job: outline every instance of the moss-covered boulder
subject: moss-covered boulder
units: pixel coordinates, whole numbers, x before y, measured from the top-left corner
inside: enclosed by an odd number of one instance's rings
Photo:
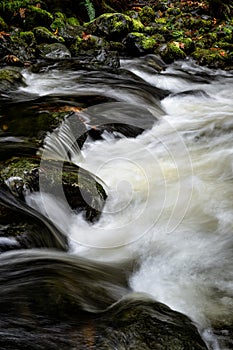
[[[141,22],[145,25],[149,25],[152,21],[153,23],[156,17],[156,14],[152,7],[148,6],[144,6],[140,12],[139,11],[139,15]]]
[[[30,30],[35,27],[38,26],[43,26],[47,28],[49,28],[52,22],[53,22],[53,18],[52,14],[47,11],[36,6],[28,6],[28,7],[25,12],[25,17],[23,23],[23,28]]]
[[[38,44],[43,43],[64,43],[64,39],[61,37],[56,35],[47,29],[47,28],[40,26],[39,27],[35,27],[33,30],[34,35]]]
[[[116,40],[118,41],[124,38],[128,33],[132,31],[133,27],[133,21],[129,16],[119,13],[106,13],[97,18],[93,21],[88,24],[87,26],[87,30],[92,33],[98,36],[104,37],[111,40]]]
[[[41,44],[37,46],[37,50],[39,57],[47,59],[55,59],[53,60],[62,59],[66,59],[71,57],[71,53],[70,52],[64,44],[58,43],[54,43],[52,44]]]
[[[170,63],[174,61],[174,60],[185,59],[186,57],[186,55],[184,51],[181,47],[182,47],[179,42],[171,42],[167,44],[165,44],[160,46],[157,51],[161,56],[163,60],[167,63]]]
[[[28,192],[36,192],[41,190],[59,198],[62,200],[67,202],[71,209],[77,212],[84,212],[87,220],[94,221],[99,217],[107,196],[100,179],[99,179],[89,172],[72,164],[49,160],[40,162],[40,159],[32,158],[19,158],[15,157],[4,162],[0,166],[0,176],[14,196],[23,200]]]
[[[35,59],[35,45],[36,43],[34,35],[32,31],[13,31],[10,36],[8,36],[4,43],[4,46],[6,50],[5,55],[12,55],[16,56],[22,63]],[[13,65],[17,65],[17,60],[11,60],[11,56],[3,60],[6,64],[9,59],[9,64]]]
[[[192,57],[201,65],[205,65],[211,68],[225,68],[229,65],[230,66],[233,64],[232,57],[228,52],[222,49],[216,48],[204,49],[198,48],[192,53]]]
[[[129,54],[140,55],[142,55],[148,53],[153,53],[157,44],[156,39],[152,37],[151,37],[144,35],[146,34],[133,32],[128,34],[124,42],[128,51]]]
[[[0,4],[0,14],[5,20],[9,25],[17,26],[25,30],[31,30],[33,27],[41,25],[42,26],[49,27],[53,21],[53,17],[51,13],[42,8],[41,3],[39,6],[37,0],[27,0],[11,1],[3,0]]]
[[[71,45],[70,50],[72,54],[72,56],[77,56],[81,54],[90,55],[94,55],[94,52],[99,51],[97,50],[108,49],[109,45],[107,41],[100,37],[98,37],[94,35],[89,35],[83,34],[82,37],[77,37],[75,43]]]
[[[19,86],[24,86],[26,85],[23,77],[21,73],[18,71],[14,69],[2,68],[4,69],[0,69],[0,93],[2,92],[11,91],[15,90],[19,88]]]

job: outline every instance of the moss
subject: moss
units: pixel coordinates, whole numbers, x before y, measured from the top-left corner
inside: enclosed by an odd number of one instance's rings
[[[57,11],[59,12],[55,12],[53,16],[54,16],[54,19],[59,19],[63,21],[64,23],[66,20],[66,15],[64,13]]]
[[[88,24],[87,27],[88,31],[99,36],[103,36],[111,40],[116,40],[118,41],[122,39],[131,31],[132,31],[133,25],[133,21],[129,16],[119,13],[107,13],[100,16],[93,21]]]
[[[168,15],[177,16],[180,14],[181,14],[181,9],[177,7],[172,7],[167,9],[167,13]]]
[[[186,54],[180,47],[180,43],[176,42],[172,42],[159,48],[159,52],[161,55],[161,56],[166,63],[170,63],[174,61],[175,60],[181,59],[185,59],[186,55]]]
[[[132,19],[133,26],[132,27],[132,31],[140,32],[144,30],[144,26],[141,21],[136,19]]]
[[[153,11],[152,7],[148,6],[144,6],[140,12],[139,15],[141,21],[144,25],[148,25],[149,23],[154,22],[155,18],[156,15],[154,9]]]
[[[1,16],[0,17],[0,31],[4,31],[8,30],[8,26],[5,22]]]
[[[72,26],[80,26],[80,23],[76,17],[69,17],[69,19],[68,17],[66,21],[67,23],[68,24]]]
[[[55,35],[50,31],[47,28],[43,27],[37,27],[33,29],[33,32],[35,36],[37,43],[51,43],[58,42],[63,43],[64,41],[65,40],[61,37]]]
[[[0,69],[0,91],[13,90],[17,88],[21,85],[25,85],[25,83],[22,74],[16,70],[12,69],[8,69],[4,68],[5,69]]]
[[[51,29],[55,31],[56,30],[58,29],[59,31],[60,29],[65,27],[65,23],[62,19],[58,18],[56,18],[52,23],[50,27]]]
[[[142,33],[134,32],[133,32],[129,34],[126,39],[126,46],[129,52],[132,53],[132,52],[136,54],[142,54],[151,52],[152,54],[157,43],[156,39],[153,37],[149,37]]]
[[[159,18],[155,19],[155,23],[159,24],[163,24],[162,25],[167,23],[167,18],[163,17],[161,18]]]
[[[43,26],[49,28],[53,21],[53,17],[52,14],[47,11],[42,9],[35,6],[28,6],[28,9],[27,7],[25,18],[23,22],[25,28],[27,29],[31,29],[36,26]]]
[[[206,65],[212,68],[220,68],[224,67],[229,58],[227,53],[223,50],[216,48],[207,49],[203,49],[197,48],[192,54],[192,56],[198,63],[202,65]]]
[[[26,44],[29,45],[33,45],[35,42],[35,37],[33,32],[31,31],[27,31],[23,32],[20,32],[19,35],[22,40],[25,41]]]
[[[185,53],[188,54],[189,54],[194,51],[195,47],[195,45],[194,41],[190,38],[185,38],[180,41],[181,45],[182,46]]]
[[[99,37],[92,35],[87,39],[86,40],[79,37],[76,38],[76,42],[72,45],[71,44],[70,50],[73,56],[77,56],[81,54],[84,54],[91,55],[95,53],[93,52],[104,48],[108,48],[109,44],[103,39]]]

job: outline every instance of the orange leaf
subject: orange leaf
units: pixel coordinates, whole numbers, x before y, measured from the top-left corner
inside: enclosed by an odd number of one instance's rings
[[[226,54],[226,52],[225,51],[221,51],[220,54],[223,58]]]
[[[52,34],[57,35],[58,35],[58,29],[57,27],[54,33]]]
[[[86,32],[82,32],[82,38],[83,40],[87,40],[92,36],[89,34],[84,33]]]

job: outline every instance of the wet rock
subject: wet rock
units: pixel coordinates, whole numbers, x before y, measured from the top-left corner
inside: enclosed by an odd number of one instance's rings
[[[24,200],[27,193],[42,191],[48,193],[53,196],[59,197],[61,201],[65,202],[67,201],[69,207],[76,212],[84,212],[86,219],[92,222],[99,218],[102,209],[107,196],[100,179],[99,179],[87,171],[74,165],[60,161],[42,160],[35,158],[19,158],[15,157],[4,162],[2,162],[0,169],[0,175],[5,184],[13,195],[17,198]]]
[[[63,43],[64,41],[65,40],[61,37],[55,35],[50,31],[46,28],[41,26],[37,27],[36,26],[33,30],[34,35],[38,44],[43,43],[59,43],[57,42]]]
[[[66,44],[69,46],[72,44],[73,44],[76,42],[77,38],[81,38],[85,32],[85,28],[82,26],[66,24],[64,27],[58,28],[58,34],[64,39]]]
[[[52,223],[41,214],[31,208],[25,203],[16,198],[8,191],[4,182],[0,178],[0,253],[11,250],[19,249],[42,248],[48,248],[67,251],[68,247],[67,237],[59,231]]]
[[[21,73],[18,71],[14,69],[7,68],[3,68],[1,69],[0,70],[0,93],[2,93],[8,91],[12,91],[18,89],[19,86],[24,86],[26,85],[23,77]]]
[[[109,45],[107,41],[101,38],[94,35],[90,35],[86,34],[83,33],[82,37],[77,37],[75,42],[70,48],[70,50],[72,54],[72,56],[76,57],[81,54],[93,56],[93,55],[96,51],[109,48]]]
[[[146,36],[145,34],[132,32],[128,34],[124,41],[124,43],[126,47],[129,54],[139,55],[143,55],[147,53],[153,53],[155,48],[157,44],[155,38]]]
[[[231,58],[225,50],[220,49],[216,48],[208,49],[202,49],[198,48],[192,53],[192,57],[201,65],[205,65],[211,68],[226,68],[226,66],[231,64]]]
[[[139,11],[139,16],[141,21],[144,25],[148,25],[152,22],[154,22],[156,16],[155,12],[152,7],[148,6],[144,6],[140,12]]]
[[[127,34],[133,30],[133,23],[132,19],[128,16],[120,13],[106,13],[97,18],[93,21],[88,24],[87,26],[87,30],[92,33],[98,36],[106,38],[110,40],[116,40],[118,41],[124,38]]]
[[[42,26],[48,28],[51,24],[53,20],[53,18],[52,14],[45,10],[37,6],[28,6],[25,11],[25,16],[23,19],[23,28],[27,30],[31,30],[33,28],[38,26]]]
[[[167,63],[170,63],[174,61],[175,60],[184,59],[186,58],[186,54],[185,53],[181,47],[183,47],[178,43],[180,42],[170,42],[170,43],[162,45],[157,49],[157,51],[161,56],[163,60]]]
[[[53,59],[55,60],[60,59],[64,59],[72,57],[70,52],[65,45],[59,43],[55,43],[53,44],[41,44],[37,46],[37,49],[39,53],[39,57],[47,59]]]

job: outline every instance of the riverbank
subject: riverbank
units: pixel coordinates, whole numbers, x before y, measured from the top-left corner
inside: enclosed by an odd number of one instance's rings
[[[24,0],[20,1],[3,1],[0,5],[0,66],[10,65],[15,66],[30,66],[38,60],[84,59],[93,66],[115,68],[119,68],[119,57],[136,57],[148,54],[157,54],[168,64],[176,60],[192,58],[198,63],[213,68],[219,68],[229,70],[233,68],[233,20],[231,14],[232,10],[229,6],[229,13],[223,20],[217,19],[210,15],[210,11],[206,2],[178,2],[174,1],[144,2],[139,1],[128,5],[128,9],[121,13],[115,11],[111,8],[106,12],[97,17],[94,6],[80,7],[80,11],[74,7],[72,12],[72,6],[67,11],[69,0],[52,8],[47,4],[32,0]],[[152,6],[146,6],[147,2]]]

